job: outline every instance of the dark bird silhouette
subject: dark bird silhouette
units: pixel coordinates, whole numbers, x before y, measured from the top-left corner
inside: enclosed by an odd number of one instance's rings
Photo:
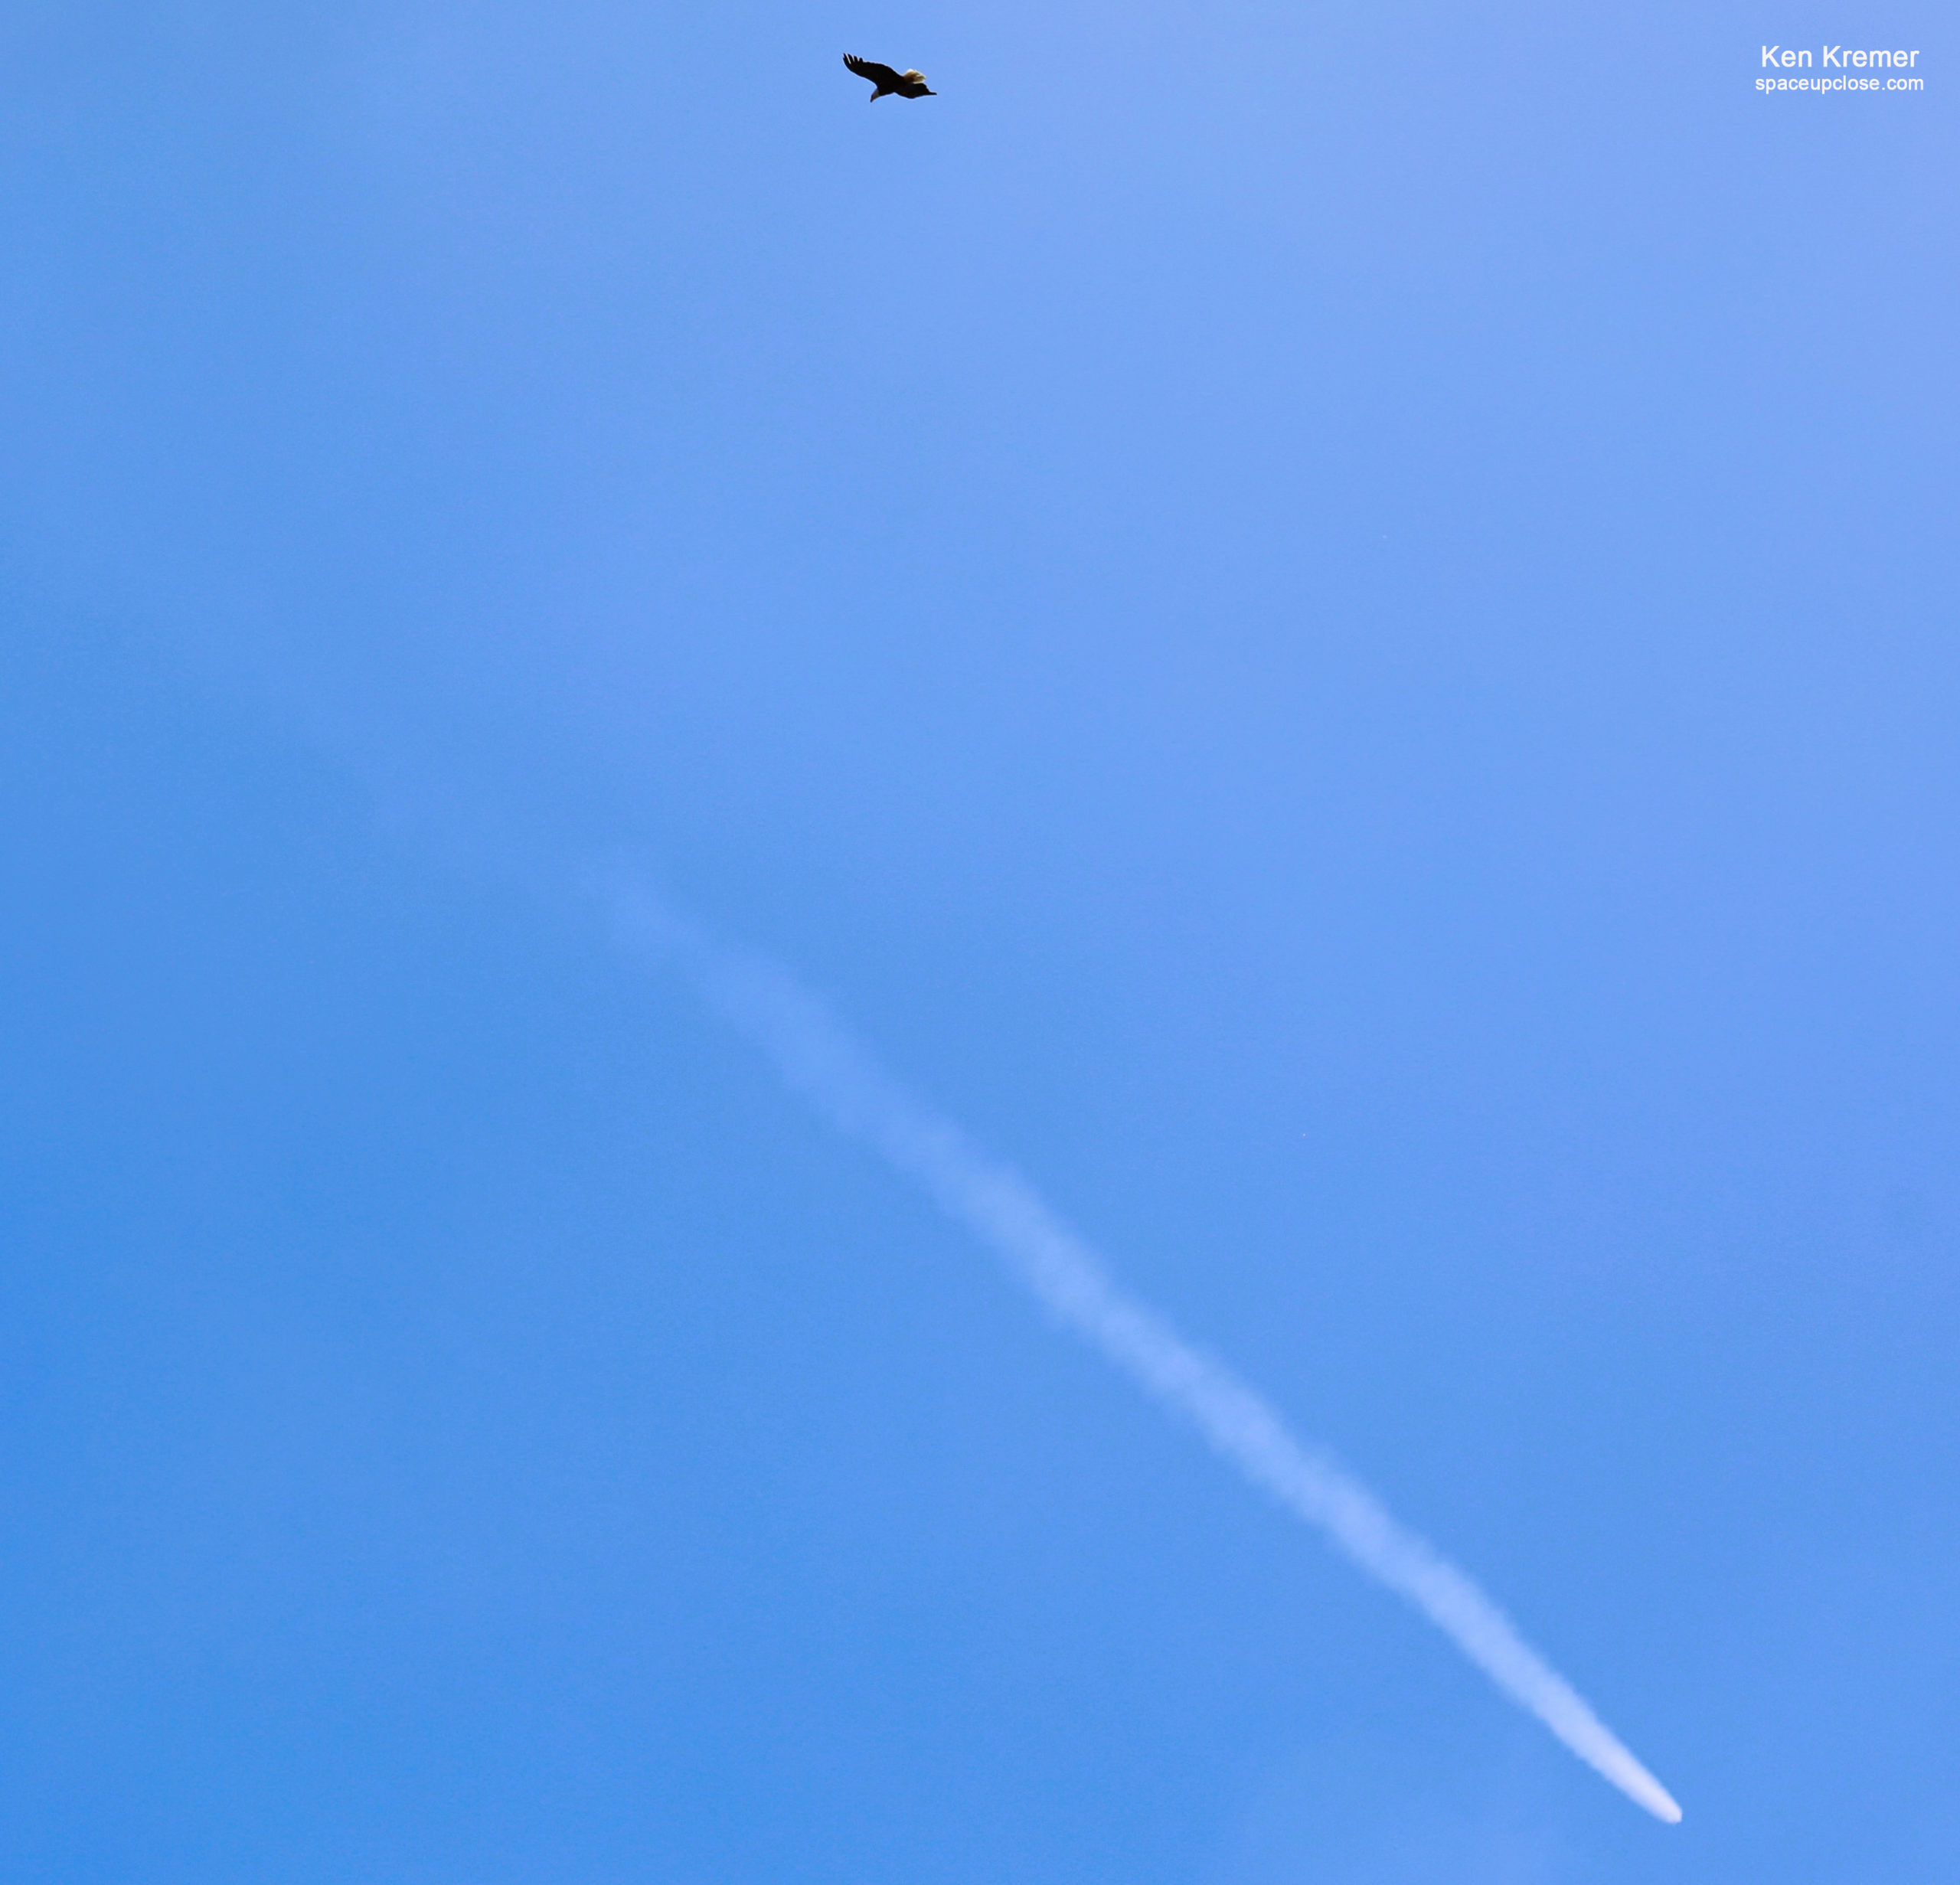
[[[884,64],[846,54],[843,60],[848,69],[858,76],[871,81],[874,87],[868,102],[875,102],[880,98],[891,93],[909,99],[936,95],[926,83],[924,74],[913,69],[900,73]]]

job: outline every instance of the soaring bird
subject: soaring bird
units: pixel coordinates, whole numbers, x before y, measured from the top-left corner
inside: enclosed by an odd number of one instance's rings
[[[884,64],[846,54],[843,62],[854,74],[873,82],[874,89],[868,102],[875,102],[880,97],[893,93],[910,100],[935,94],[926,83],[924,74],[913,69],[900,73]]]

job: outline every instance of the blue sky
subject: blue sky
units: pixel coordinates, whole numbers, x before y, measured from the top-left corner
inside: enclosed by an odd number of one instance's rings
[[[0,525],[0,1436],[8,1467],[0,1847],[10,1878],[90,1880],[1376,1885],[1948,1880],[1960,1864],[1955,948],[1960,928],[1952,109],[1943,10],[1534,6],[766,10],[615,5],[23,5],[0,23],[5,524]],[[1686,1806],[1681,1828],[1652,1825],[1497,1697],[1450,1649],[1042,1320],[959,1230],[802,1108],[687,992],[619,954],[570,884],[589,858],[622,853],[707,920],[794,964],[904,1077],[1022,1170],[1152,1298],[1484,1581]],[[1761,42],[1918,46],[1922,95],[1766,100],[1753,90]],[[923,67],[941,96],[867,109],[843,51]]]

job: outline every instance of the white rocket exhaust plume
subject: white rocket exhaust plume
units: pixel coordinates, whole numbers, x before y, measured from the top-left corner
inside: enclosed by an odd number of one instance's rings
[[[1669,1794],[1468,1577],[1395,1518],[1368,1489],[1290,1433],[1276,1410],[1225,1366],[1192,1347],[1158,1313],[1122,1289],[1099,1256],[1064,1225],[1021,1178],[984,1154],[959,1128],[900,1086],[787,971],[761,957],[712,941],[629,880],[612,877],[603,887],[622,943],[678,964],[718,1012],[766,1053],[784,1081],[844,1133],[873,1148],[1002,1259],[1050,1313],[1096,1348],[1165,1407],[1189,1420],[1218,1453],[1298,1517],[1320,1528],[1357,1566],[1416,1606],[1504,1691],[1632,1800],[1664,1822],[1679,1822],[1682,1811]]]

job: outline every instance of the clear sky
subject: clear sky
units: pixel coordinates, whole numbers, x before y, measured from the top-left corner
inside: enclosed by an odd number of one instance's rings
[[[0,871],[1,1874],[54,1885],[1943,1885],[1960,1874],[1960,995],[1955,42],[1946,7],[1694,5],[906,6],[16,0],[0,19]],[[1128,1279],[1480,1579],[1687,1808],[1660,1827],[1583,1769],[1450,1649],[1041,1316],[963,1230],[800,1104],[686,987],[618,950],[572,882],[617,854],[710,923],[793,965],[902,1078],[1027,1175]],[[1761,94],[1769,44],[1917,47],[1922,93]],[[940,96],[867,107],[843,51],[925,69]]]

